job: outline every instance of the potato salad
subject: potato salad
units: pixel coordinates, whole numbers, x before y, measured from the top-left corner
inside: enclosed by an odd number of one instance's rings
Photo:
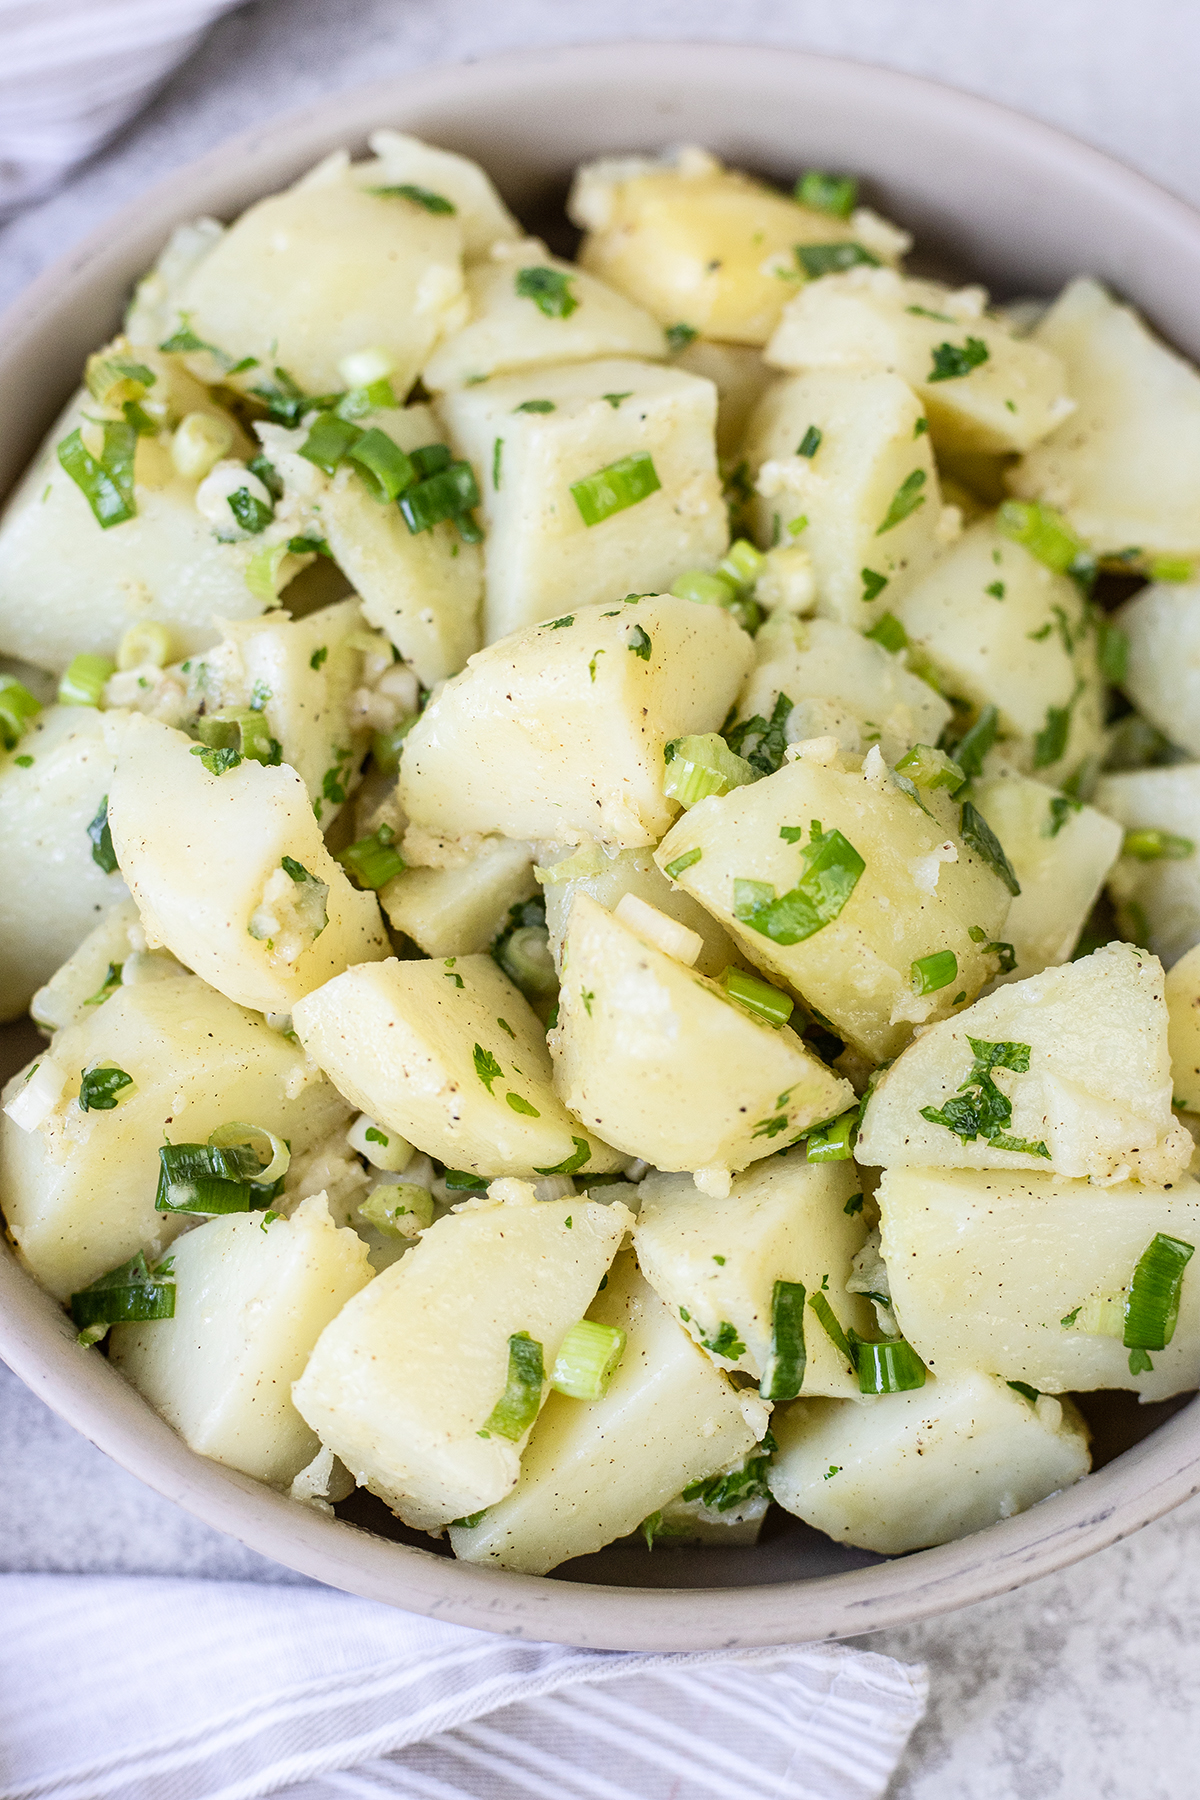
[[[360,162],[341,151],[227,225],[206,217],[178,228],[57,422],[0,521],[0,1019],[31,1014],[46,1043],[2,1092],[0,1205],[17,1258],[69,1314],[83,1355],[104,1356],[197,1451],[328,1514],[359,1487],[459,1558],[540,1575],[613,1542],[752,1544],[772,1502],[840,1543],[891,1556],[977,1531],[1067,1488],[1091,1467],[1080,1394],[1120,1388],[1157,1402],[1200,1385],[1200,1183],[1193,1172],[1200,1099],[1200,377],[1119,297],[1085,274],[1054,298],[1005,298],[909,273],[910,235],[861,203],[853,177],[809,169],[785,192],[694,147],[581,167],[569,198],[574,260],[525,234],[479,165],[388,129]]]

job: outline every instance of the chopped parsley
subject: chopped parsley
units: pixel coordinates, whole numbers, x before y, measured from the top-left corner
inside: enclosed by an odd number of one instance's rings
[[[544,414],[556,411],[556,404],[550,399],[530,399],[520,404],[513,409],[514,413]]]
[[[887,512],[875,535],[882,535],[894,529],[923,505],[926,497],[920,490],[924,487],[927,478],[925,469],[916,469],[911,472],[900,485],[892,499]]]
[[[1050,1154],[1044,1142],[1014,1137],[1007,1132],[1012,1118],[1012,1103],[996,1084],[992,1071],[1000,1068],[1021,1074],[1029,1070],[1030,1045],[1007,1041],[990,1042],[967,1036],[974,1060],[971,1069],[953,1096],[939,1109],[929,1106],[920,1109],[922,1117],[951,1131],[965,1144],[981,1137],[995,1149],[1049,1159]]]
[[[960,834],[965,844],[982,858],[1002,880],[1012,896],[1016,897],[1021,891],[1020,884],[1000,842],[971,801],[964,801],[960,817]]]
[[[703,1347],[712,1354],[732,1360],[736,1360],[745,1354],[746,1347],[738,1335],[736,1328],[728,1321],[721,1321],[715,1334],[708,1338],[701,1336],[700,1341]]]
[[[699,335],[697,329],[683,322],[678,322],[669,326],[664,330],[669,352],[676,354],[687,348]]]
[[[454,215],[458,208],[445,196],[416,184],[404,183],[400,184],[367,187],[364,191],[378,197],[398,197],[403,198],[435,215]]]
[[[803,870],[794,888],[778,897],[772,884],[738,878],[734,882],[733,910],[735,918],[779,945],[786,946],[805,940],[837,918],[845,906],[865,868],[864,860],[839,830],[824,832],[818,820],[811,822],[810,843],[801,850]]]
[[[113,1110],[118,1104],[120,1095],[126,1090],[134,1086],[133,1078],[126,1072],[114,1066],[109,1065],[83,1070],[78,1102],[80,1109],[85,1112]]]
[[[859,266],[880,267],[880,260],[855,240],[826,244],[799,244],[794,247],[795,258],[805,277],[811,280]]]
[[[648,662],[651,656],[652,640],[643,628],[639,625],[634,625],[631,629],[631,635],[627,643],[627,648],[641,660]]]
[[[862,601],[867,602],[875,600],[887,586],[889,578],[865,566],[860,572],[863,585]]]
[[[786,725],[793,708],[793,701],[781,691],[775,701],[770,720],[758,713],[726,732],[726,740],[731,750],[742,757],[761,775],[773,774],[782,766],[787,746]]]
[[[572,290],[572,277],[558,270],[543,266],[535,266],[521,269],[515,277],[515,291],[519,297],[530,299],[545,317],[566,320],[577,308],[579,303]]]
[[[957,346],[945,341],[932,350],[933,366],[925,381],[931,383],[963,378],[989,359],[989,351],[985,342],[980,338],[968,335],[963,346]]]
[[[477,1043],[474,1046],[473,1057],[476,1074],[491,1095],[493,1082],[504,1074],[501,1065],[484,1047]]]

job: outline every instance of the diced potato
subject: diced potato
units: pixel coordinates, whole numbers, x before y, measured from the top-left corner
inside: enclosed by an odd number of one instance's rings
[[[358,1108],[450,1167],[488,1176],[529,1176],[549,1172],[565,1162],[590,1174],[614,1170],[623,1160],[576,1122],[555,1095],[543,1028],[522,995],[488,955],[470,955],[438,961],[391,961],[352,968],[296,1005],[293,1024],[307,1051]]]
[[[852,1259],[866,1240],[859,1191],[857,1213],[845,1211],[860,1185],[852,1161],[807,1163],[798,1150],[783,1158],[775,1157],[738,1177],[724,1200],[699,1193],[687,1176],[652,1174],[639,1186],[641,1204],[633,1240],[643,1274],[669,1307],[684,1319],[690,1334],[716,1357],[719,1366],[741,1370],[760,1381],[772,1350],[772,1293],[777,1280],[802,1283],[810,1296],[822,1291],[842,1327],[872,1337],[874,1319],[869,1301],[846,1290]],[[858,1398],[857,1377],[810,1309],[803,1320],[806,1355],[802,1394]],[[741,1350],[722,1353],[712,1350],[724,1324],[732,1325]]]
[[[579,254],[581,262],[652,312],[663,324],[682,323],[712,339],[762,346],[770,337],[795,281],[804,279],[795,246],[853,243],[861,221],[846,221],[808,208],[734,170],[725,169],[706,152],[687,147],[672,164],[616,158],[580,168],[568,207],[573,221],[587,229]],[[898,233],[892,256],[908,246]]]
[[[7,1116],[0,1124],[0,1205],[23,1258],[41,1283],[62,1300],[144,1248],[152,1261],[179,1230],[183,1217],[154,1211],[159,1147],[164,1142],[204,1142],[217,1126],[237,1120],[257,1124],[289,1140],[299,1155],[349,1117],[351,1109],[287,1039],[192,976],[181,976],[120,988],[81,1021],[59,1031],[31,1077],[43,1098],[26,1130]],[[134,1080],[111,1110],[80,1110],[81,1071],[96,1064],[117,1066]],[[27,1084],[23,1071],[4,1089],[4,1105],[10,1108]]]
[[[1177,961],[1166,976],[1165,993],[1169,1016],[1168,1033],[1174,1099],[1189,1111],[1200,1113],[1200,945]]]
[[[605,1289],[588,1308],[588,1318],[626,1332],[624,1355],[604,1397],[587,1403],[552,1391],[523,1454],[517,1485],[475,1524],[451,1526],[450,1539],[458,1558],[541,1575],[574,1557],[589,1554],[633,1530],[654,1511],[663,1509],[691,1482],[703,1479],[750,1450],[765,1428],[767,1412],[755,1396],[741,1395],[696,1347],[639,1272],[632,1253],[624,1251],[614,1263]]]
[[[1029,451],[1075,411],[1063,363],[1048,340],[1015,337],[1006,322],[987,312],[987,293],[979,286],[953,290],[937,282],[902,277],[888,269],[857,268],[806,285],[789,303],[765,354],[768,362],[785,369],[882,369],[895,373],[917,391],[928,415],[930,432],[939,449],[991,454]]]
[[[1200,1184],[1183,1174],[1166,1190],[1129,1183],[1104,1190],[1050,1174],[914,1169],[888,1169],[877,1191],[893,1304],[900,1329],[935,1373],[945,1376],[980,1367],[1050,1392],[1128,1387],[1150,1402],[1194,1388],[1200,1380],[1200,1271],[1190,1266],[1183,1275],[1178,1322],[1167,1349],[1151,1352],[1149,1372],[1131,1374],[1129,1350],[1122,1344],[1124,1298],[1139,1258],[1159,1232],[1200,1247]],[[1107,1323],[1115,1336],[1094,1329]]]
[[[1200,376],[1193,367],[1151,335],[1136,312],[1116,302],[1094,279],[1082,278],[1070,283],[1033,331],[1032,341],[1060,358],[1079,409],[1047,440],[1030,453],[1009,476],[1011,491],[1025,498],[1038,498],[1063,511],[1078,534],[1099,554],[1136,547],[1149,555],[1200,553],[1200,515],[1194,498],[1200,481]]]
[[[1155,958],[1128,944],[1108,944],[1085,958],[1002,988],[923,1034],[882,1077],[868,1103],[854,1154],[871,1166],[1039,1170],[1107,1184],[1135,1179],[1151,1184],[1171,1183],[1189,1162],[1193,1146],[1188,1132],[1174,1121],[1162,967]],[[1015,1071],[1003,1060],[990,1069],[990,1079],[1011,1102],[1011,1119],[987,1135],[975,1120],[977,1135],[970,1139],[926,1114],[968,1091],[979,1066],[972,1042],[1026,1049],[1028,1072]],[[1008,1139],[1029,1145],[1030,1153],[1002,1147]]]
[[[318,1452],[320,1442],[292,1405],[291,1390],[323,1329],[372,1276],[366,1245],[352,1230],[335,1228],[322,1194],[304,1200],[290,1219],[252,1214],[214,1218],[177,1240],[172,1251],[176,1293],[174,1318],[114,1328],[110,1336],[109,1359],[197,1452],[276,1487],[290,1483]]]
[[[464,256],[469,260],[485,255],[494,244],[519,237],[520,229],[483,168],[473,160],[430,145],[413,136],[384,127],[370,134],[367,142],[379,163],[360,167],[359,177],[370,185],[415,185],[452,202],[462,229]]]
[[[497,833],[511,838],[576,842],[588,837],[625,848],[653,844],[668,827],[677,807],[662,791],[664,745],[676,736],[717,731],[753,658],[752,642],[726,611],[666,595],[643,597],[636,605],[590,606],[542,627],[529,627],[479,653],[426,709],[405,740],[399,789],[402,807],[414,824],[448,836]]]
[[[660,869],[677,863],[693,849],[702,856],[678,874],[679,883],[725,925],[752,963],[782,979],[831,1022],[838,1035],[875,1061],[896,1055],[910,1038],[912,1025],[947,1016],[959,995],[974,998],[995,968],[971,928],[990,941],[1000,936],[1010,896],[999,875],[955,833],[959,809],[927,792],[928,813],[891,783],[876,749],[860,770],[798,759],[752,785],[703,800],[672,828],[654,855]],[[839,912],[797,942],[780,942],[737,917],[737,881],[765,882],[781,897],[793,891],[806,866],[795,833],[808,833],[814,820],[828,833],[838,831],[864,865]],[[913,963],[949,949],[956,957],[956,974],[945,986],[926,994],[914,992]]]
[[[943,689],[978,710],[993,703],[999,710],[999,729],[1005,759],[1051,784],[1061,784],[1088,759],[1099,755],[1103,741],[1104,705],[1093,631],[1085,603],[1073,581],[1048,569],[1022,546],[1002,535],[991,518],[974,523],[929,573],[898,600],[895,610],[909,635],[941,673]]]
[[[490,259],[470,269],[465,279],[471,318],[460,330],[440,342],[421,374],[424,385],[433,393],[460,387],[494,375],[609,357],[661,358],[667,354],[663,327],[621,293],[568,261],[552,256],[538,239],[526,239],[494,248]],[[521,291],[521,276],[549,272],[559,290],[543,297]]]
[[[891,765],[916,743],[936,745],[953,710],[929,684],[907,669],[902,653],[894,654],[849,626],[825,617],[803,622],[783,612],[766,621],[755,639],[757,661],[737,701],[738,722],[757,715],[769,721],[779,697],[784,694],[793,704],[784,726],[788,742],[834,734],[843,749],[863,754],[875,743]]]
[[[1200,854],[1187,845],[1200,846],[1200,762],[1104,775],[1098,783],[1092,801],[1127,830],[1157,830],[1184,841],[1170,846],[1172,853],[1146,861],[1123,855],[1110,874],[1109,887],[1126,933],[1147,944],[1168,968],[1200,940]]]
[[[771,1504],[769,1492],[763,1491],[750,1494],[725,1511],[705,1505],[699,1497],[688,1502],[678,1497],[661,1507],[661,1525],[651,1533],[653,1542],[666,1541],[673,1545],[706,1544],[721,1547],[735,1547],[757,1543],[765,1517]],[[720,1481],[719,1474],[708,1481]]]
[[[777,380],[766,390],[751,416],[743,449],[757,494],[752,510],[761,546],[797,537],[811,558],[820,613],[863,630],[927,570],[939,547],[942,501],[929,435],[917,432],[923,409],[912,389],[893,373],[820,370]],[[811,430],[820,435],[811,456],[798,448],[812,443]]]
[[[378,898],[394,929],[409,936],[427,956],[473,955],[487,950],[504,925],[510,906],[536,895],[538,888],[533,872],[533,847],[526,841],[490,837],[465,865],[446,868],[409,867],[384,886]]]
[[[735,1002],[718,985],[646,943],[584,893],[575,897],[564,938],[558,1024],[549,1039],[556,1087],[573,1113],[621,1150],[665,1170],[698,1171],[728,1192],[728,1172],[739,1170],[853,1104],[853,1089],[820,1062],[790,1028],[762,1023]]]
[[[260,436],[286,484],[287,496],[310,512],[340,568],[355,587],[364,616],[376,628],[383,631],[428,687],[459,670],[480,642],[479,615],[483,589],[483,561],[479,546],[464,542],[456,525],[448,520],[414,535],[396,506],[375,501],[352,464],[343,464],[332,478],[297,453],[307,434],[260,426]],[[361,419],[363,429],[380,429],[407,452],[442,441],[444,434],[427,405],[384,409]]]
[[[347,387],[339,366],[346,356],[369,349],[383,350],[392,364],[390,379],[398,395],[410,389],[437,339],[461,314],[463,229],[456,215],[435,214],[408,198],[370,193],[379,171],[352,167],[344,151],[326,159],[293,187],[252,204],[183,280],[175,297],[177,314],[199,338],[237,363],[252,356],[258,365],[230,379],[250,391],[280,367],[305,394],[325,395]]]
[[[374,894],[356,890],[326,848],[303,782],[293,769],[246,760],[220,774],[211,773],[183,733],[135,714],[125,725],[109,794],[109,821],[119,865],[138,904],[150,944],[164,946],[229,998],[264,1011],[287,1013],[293,1002],[349,965],[387,955],[388,945]]]
[[[754,347],[698,338],[675,357],[675,366],[688,373],[708,379],[716,385],[718,393],[716,440],[718,454],[723,463],[736,462],[752,409],[775,374],[765,365],[760,351]]]
[[[510,1337],[523,1332],[540,1344],[547,1379],[567,1330],[587,1311],[632,1219],[626,1208],[573,1199],[535,1203],[532,1187],[515,1182],[441,1219],[424,1232],[417,1246],[350,1301],[323,1333],[292,1395],[301,1416],[357,1477],[412,1527],[431,1530],[496,1503],[515,1486],[528,1430],[511,1439],[487,1423],[507,1388]]]
[[[1002,982],[1019,980],[1070,959],[1085,922],[1120,851],[1122,836],[1119,826],[1098,810],[1062,795],[1041,782],[1011,774],[982,779],[971,787],[975,804],[1004,847],[1022,889],[1010,907],[1003,931],[1016,956],[1015,969],[996,978]]]
[[[1127,670],[1120,683],[1142,714],[1171,740],[1194,756],[1200,756],[1200,582],[1160,583],[1141,591],[1116,614],[1113,621],[1128,637]]]
[[[830,1400],[798,1401],[772,1419],[780,1448],[767,1473],[776,1501],[835,1540],[891,1556],[961,1538],[1024,1510],[1080,1479],[1090,1468],[1087,1428],[1072,1402],[1041,1394],[1035,1405],[989,1374],[967,1373],[858,1407]]]
[[[654,907],[698,935],[703,943],[693,966],[699,973],[716,978],[731,964],[739,964],[742,959],[730,936],[691,895],[664,877],[654,862],[652,848],[623,850],[609,857],[601,853],[599,872],[553,881],[542,878],[550,946],[556,965],[561,966],[562,944],[575,895],[583,892],[611,913],[628,893]],[[551,868],[572,856],[568,850],[543,851],[538,863]]]
[[[29,1010],[35,1022],[50,1032],[82,1022],[115,986],[165,979],[188,973],[168,951],[148,951],[136,903],[130,897],[111,906],[49,982],[34,994]]]
[[[11,754],[0,753],[0,840],[3,844],[3,883],[0,887],[0,1019],[14,1019],[24,1012],[35,990],[67,959],[108,909],[128,895],[119,872],[107,873],[95,862],[88,828],[104,806],[126,717],[83,707],[53,706],[38,714]]]
[[[663,590],[686,569],[714,564],[728,544],[727,516],[717,472],[714,439],[716,392],[709,381],[646,362],[609,358],[600,361],[545,367],[447,393],[438,404],[455,452],[475,466],[488,533],[486,544],[485,642],[531,624],[598,600],[616,601],[626,592]],[[590,524],[572,488],[634,457],[647,459],[643,495]],[[534,398],[552,401],[551,413],[522,410]]]

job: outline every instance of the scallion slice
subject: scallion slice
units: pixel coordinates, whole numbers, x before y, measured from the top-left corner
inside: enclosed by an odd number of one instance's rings
[[[5,751],[13,750],[27,731],[29,722],[41,709],[41,704],[29,690],[15,677],[6,673],[0,673],[0,743]]]
[[[794,247],[796,259],[806,278],[811,280],[859,266],[880,267],[879,259],[857,241],[844,241],[830,244],[801,244]]]
[[[956,979],[958,974],[958,958],[953,950],[943,950],[915,960],[911,963],[911,981],[916,994],[923,995],[939,991]]]
[[[1125,1304],[1123,1342],[1129,1349],[1162,1350],[1170,1343],[1177,1323],[1182,1282],[1186,1267],[1194,1252],[1194,1246],[1164,1233],[1157,1233],[1138,1260]]]
[[[329,475],[333,475],[342,460],[363,434],[360,428],[351,422],[339,418],[331,412],[322,412],[311,425],[304,443],[299,450],[299,454]]]
[[[72,1319],[80,1333],[80,1340],[89,1344],[99,1341],[112,1325],[172,1318],[175,1312],[176,1290],[170,1258],[152,1268],[148,1267],[144,1251],[139,1251],[135,1256],[71,1296],[69,1303]]]
[[[257,1151],[251,1144],[243,1143],[223,1147],[211,1144],[167,1144],[159,1147],[160,1169],[155,1205],[157,1212],[215,1215],[242,1212],[266,1206],[277,1192],[277,1183],[262,1183],[263,1164]]]
[[[138,402],[156,382],[156,376],[147,366],[122,355],[105,356],[100,352],[88,357],[85,369],[85,382],[93,397],[102,405],[119,407],[128,401]]]
[[[927,383],[936,383],[948,380],[965,378],[976,368],[989,360],[990,354],[987,344],[978,337],[967,335],[964,344],[959,346],[946,341],[932,349],[932,368],[925,378]]]
[[[754,782],[756,775],[749,762],[734,753],[718,733],[687,735],[666,745],[663,793],[689,809],[707,796],[725,794],[737,787]]]
[[[794,200],[805,206],[841,219],[849,219],[857,201],[857,181],[852,176],[836,176],[813,168],[805,172],[797,182],[794,191]]]
[[[376,891],[405,869],[406,865],[394,841],[395,834],[389,826],[383,825],[374,833],[356,841],[337,854],[336,858],[347,870],[359,888]]]
[[[508,1367],[505,1391],[486,1420],[481,1435],[497,1434],[515,1442],[533,1425],[540,1409],[545,1376],[542,1345],[525,1331],[510,1335],[508,1342]]]
[[[808,1133],[806,1139],[806,1153],[809,1163],[848,1160],[852,1157],[853,1143],[860,1116],[860,1108],[855,1106],[827,1123],[818,1126]]]
[[[347,449],[345,456],[357,469],[373,498],[382,504],[395,500],[414,480],[415,472],[411,458],[385,433],[376,427],[363,432]]]
[[[282,748],[278,740],[271,736],[264,712],[251,708],[232,708],[204,715],[197,721],[195,729],[202,744],[213,750],[233,750],[242,758],[249,758],[268,766],[278,766],[282,761]]]
[[[1194,841],[1189,838],[1156,828],[1139,828],[1125,832],[1121,853],[1140,861],[1171,860],[1185,860],[1193,855],[1196,847]]]
[[[895,765],[897,772],[908,776],[918,788],[933,790],[944,788],[954,792],[963,785],[966,775],[960,763],[938,748],[923,744],[916,744]]]
[[[720,984],[730,997],[738,1001],[757,1018],[778,1029],[787,1023],[794,1009],[794,1002],[790,996],[759,978],[733,966],[728,966],[719,978]]]
[[[102,426],[102,451],[98,459],[88,451],[78,428],[60,442],[57,449],[59,463],[85,496],[97,521],[104,530],[135,517],[134,464],[138,435],[136,428],[127,422],[105,421]]]
[[[1071,575],[1081,587],[1089,588],[1094,577],[1096,566],[1095,558],[1061,513],[1039,503],[1008,500],[1002,503],[996,516],[997,528],[1006,536],[1023,546],[1043,564],[1056,572]]]
[[[854,1368],[856,1364],[856,1348],[851,1342],[836,1316],[824,1292],[818,1291],[810,1297],[809,1304],[829,1338],[850,1367]]]
[[[962,771],[965,779],[973,779],[981,774],[985,757],[996,741],[999,725],[999,715],[996,706],[989,704],[981,710],[975,722],[957,745],[955,751],[955,760]]]
[[[364,1221],[387,1236],[399,1238],[412,1237],[432,1223],[434,1202],[429,1191],[416,1183],[393,1182],[379,1184],[358,1206],[358,1213]]]
[[[703,852],[701,846],[696,846],[665,866],[665,872],[670,879],[676,880],[689,868],[702,859]]]
[[[760,1395],[764,1400],[779,1401],[793,1399],[800,1394],[806,1368],[806,1349],[803,1318],[806,1290],[802,1283],[776,1279],[772,1291],[770,1348],[759,1386]]]
[[[109,658],[89,653],[80,653],[74,657],[59,681],[57,697],[59,704],[95,707],[101,706],[104,686],[115,671],[115,665]]]
[[[415,535],[447,520],[461,518],[480,502],[479,491],[471,465],[464,461],[450,462],[437,473],[427,476],[401,494],[399,505],[410,532]]]
[[[855,1348],[860,1393],[876,1395],[918,1390],[926,1384],[926,1367],[913,1348],[902,1337],[878,1342],[857,1341]]]
[[[739,598],[739,586],[724,573],[694,570],[686,572],[675,579],[670,586],[669,593],[699,604],[729,607]]]
[[[890,612],[885,611],[876,622],[872,629],[863,635],[879,643],[884,649],[893,654],[900,652],[908,646],[909,640],[906,630],[897,618]]]
[[[597,1400],[603,1397],[619,1365],[624,1352],[627,1334],[620,1328],[584,1319],[573,1325],[564,1337],[550,1376],[551,1387],[562,1394],[581,1400]]]
[[[248,1151],[256,1160],[250,1171],[250,1179],[259,1184],[272,1184],[286,1174],[290,1164],[290,1148],[286,1142],[264,1127],[244,1122],[230,1122],[216,1128],[210,1135],[208,1142],[213,1147]]]
[[[443,443],[435,443],[412,450],[409,454],[418,480],[422,480],[439,473],[450,467],[453,458],[450,449]]]
[[[570,490],[585,525],[590,528],[602,523],[619,512],[642,501],[662,487],[650,454],[637,451],[571,484]]]

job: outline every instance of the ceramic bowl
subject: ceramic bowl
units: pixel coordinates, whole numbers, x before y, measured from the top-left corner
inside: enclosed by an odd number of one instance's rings
[[[125,298],[174,225],[206,212],[228,219],[341,144],[361,153],[372,127],[395,125],[482,161],[526,223],[564,243],[561,204],[571,168],[583,158],[689,140],[787,183],[807,164],[859,173],[869,200],[916,233],[922,256],[1005,295],[1051,292],[1077,272],[1094,273],[1135,301],[1165,336],[1200,361],[1200,216],[1147,181],[1059,132],[987,102],[900,74],[786,51],[722,45],[640,43],[522,53],[412,75],[337,95],[244,134],[140,197],[42,276],[0,323],[1,492],[15,479],[75,383],[86,354],[116,327]],[[610,1649],[692,1649],[840,1637],[913,1620],[1011,1589],[1114,1542],[1200,1490],[1200,1410],[1193,1400],[1139,1409],[1132,1395],[1085,1396],[1100,1467],[1080,1484],[1007,1521],[948,1545],[889,1561],[843,1548],[777,1512],[754,1549],[611,1548],[543,1578],[460,1564],[401,1527],[365,1494],[326,1518],[190,1451],[96,1352],[77,1348],[67,1318],[5,1251],[0,1256],[0,1355],[55,1411],[148,1485],[256,1550],[321,1581],[396,1606],[499,1632]],[[28,1027],[10,1028],[7,1060],[14,1068],[32,1051]]]

